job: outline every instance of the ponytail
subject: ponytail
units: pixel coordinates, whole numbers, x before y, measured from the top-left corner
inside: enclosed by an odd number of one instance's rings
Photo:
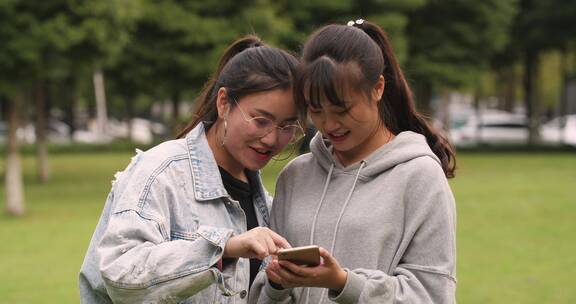
[[[263,46],[264,44],[259,38],[253,35],[248,35],[235,41],[228,47],[220,59],[217,69],[205,84],[199,95],[195,100],[196,107],[192,115],[192,120],[188,123],[186,127],[177,134],[176,138],[182,138],[202,121],[215,121],[218,115],[216,105],[216,96],[218,89],[216,86],[217,81],[223,69],[232,58],[246,49]]]
[[[454,149],[446,138],[431,126],[421,114],[417,112],[411,90],[396,59],[387,35],[379,26],[373,23],[360,20],[354,22],[350,22],[348,26],[340,25],[328,25],[314,33],[305,45],[302,59],[304,66],[302,74],[304,78],[309,78],[312,69],[320,59],[328,57],[337,64],[343,64],[356,63],[361,71],[360,75],[361,79],[355,79],[357,82],[367,84],[366,89],[371,89],[381,75],[385,78],[385,87],[383,96],[378,105],[380,116],[387,128],[394,134],[398,134],[403,131],[412,131],[423,135],[434,154],[439,158],[445,176],[449,178],[454,177],[455,165],[455,154]],[[330,96],[335,94],[330,87],[324,85],[324,96]],[[304,88],[305,79],[298,79],[297,88]],[[351,70],[348,77],[359,77]],[[304,95],[300,93],[297,98],[302,99]],[[334,105],[341,105],[339,101]]]
[[[416,110],[415,104],[411,90],[394,55],[388,35],[376,24],[369,22],[365,22],[359,26],[381,49],[384,60],[384,68],[383,75],[386,82],[386,87],[382,100],[379,104],[380,113],[388,128],[395,134],[408,130],[424,135],[428,144],[435,155],[439,158],[441,165],[446,177],[450,178],[454,177],[455,165],[455,154],[454,149],[445,136],[441,134],[427,122],[423,115]]]

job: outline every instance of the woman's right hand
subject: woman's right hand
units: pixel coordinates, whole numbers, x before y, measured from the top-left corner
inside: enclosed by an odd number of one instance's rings
[[[223,257],[228,258],[237,258],[241,257],[246,258],[257,258],[262,260],[269,255],[274,254],[280,249],[285,248],[291,248],[290,244],[284,238],[268,228],[264,227],[256,227],[244,233],[229,238],[225,245]]]

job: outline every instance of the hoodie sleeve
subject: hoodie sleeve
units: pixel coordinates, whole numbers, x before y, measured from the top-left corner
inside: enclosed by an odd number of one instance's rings
[[[453,196],[445,177],[436,164],[433,168],[426,166],[417,172],[410,178],[405,200],[406,216],[405,238],[400,246],[404,252],[398,253],[399,259],[396,267],[387,273],[381,270],[367,269],[347,269],[348,277],[345,287],[339,294],[333,291],[328,292],[330,299],[338,303],[455,303],[455,290],[456,286],[455,271],[455,205]]]

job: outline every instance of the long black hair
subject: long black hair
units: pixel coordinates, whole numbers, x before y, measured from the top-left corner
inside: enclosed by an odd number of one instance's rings
[[[385,83],[384,93],[378,105],[380,117],[387,129],[396,135],[403,131],[412,131],[424,135],[434,154],[440,159],[442,168],[447,177],[454,177],[455,165],[455,154],[454,149],[447,139],[431,126],[421,114],[417,112],[411,90],[396,59],[387,35],[378,25],[365,21],[351,26],[333,24],[325,26],[313,33],[304,46],[301,65],[295,86],[295,97],[299,108],[305,108],[310,105],[314,107],[321,107],[320,102],[323,97],[336,106],[344,107],[345,103],[338,94],[344,85],[354,88],[360,88],[367,94],[376,84],[380,76],[384,77]]]
[[[226,88],[227,95],[237,100],[249,94],[277,89],[288,90],[292,88],[297,67],[299,62],[294,56],[283,50],[267,46],[257,37],[253,35],[248,35],[236,41],[229,46],[219,61],[218,67],[204,87],[195,101],[196,105],[192,118],[185,128],[178,133],[177,138],[181,138],[201,122],[206,121],[216,122],[218,115],[216,103],[218,89],[222,87]],[[234,104],[230,101],[230,105],[234,108]],[[298,113],[303,117],[304,112]]]

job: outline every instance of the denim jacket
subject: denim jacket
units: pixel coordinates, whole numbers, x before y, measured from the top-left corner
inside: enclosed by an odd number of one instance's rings
[[[145,152],[139,151],[125,170],[117,174],[100,219],[91,241],[80,272],[80,303],[246,303],[249,284],[249,260],[241,258],[225,264],[221,270],[218,266],[227,240],[232,236],[246,232],[246,217],[238,202],[231,199],[224,188],[218,167],[206,138],[203,124],[199,124],[183,138],[163,143]],[[271,201],[264,189],[258,172],[250,172],[248,177],[250,182],[256,189],[253,199],[258,221],[261,226],[267,226]]]

